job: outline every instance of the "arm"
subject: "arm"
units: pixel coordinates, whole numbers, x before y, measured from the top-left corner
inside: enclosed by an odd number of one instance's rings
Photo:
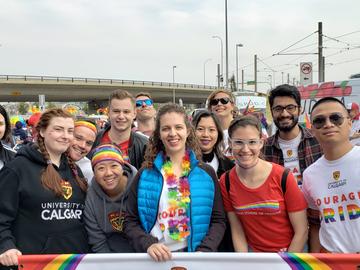
[[[234,248],[236,252],[248,252],[248,246],[245,234],[243,230],[242,225],[238,218],[234,212],[228,212],[227,214],[229,221],[231,229],[232,240],[234,245]]]
[[[319,218],[320,214],[318,210],[312,209],[309,208],[307,212],[309,224],[309,252],[314,253],[319,253],[321,248],[319,237],[320,222]]]
[[[139,179],[142,172],[141,169],[137,174],[132,182],[128,195],[126,203],[126,207],[127,211],[126,216],[124,222],[124,232],[128,238],[131,244],[137,252],[147,252],[148,248],[153,244],[157,243],[158,239],[145,232],[142,227],[140,221],[138,212],[137,195],[137,191]]]
[[[14,222],[16,218],[19,201],[18,184],[19,186],[18,178],[15,172],[5,166],[0,172],[0,239],[0,263],[7,266],[14,265],[18,265],[18,257],[22,253],[15,247],[15,239],[12,233],[11,229]]]
[[[289,212],[288,215],[294,231],[294,235],[290,244],[287,251],[290,252],[303,252],[304,246],[307,240],[308,234],[308,226],[307,221],[306,210],[302,210],[302,211],[293,212]]]
[[[106,235],[99,225],[98,225],[94,210],[93,203],[92,205],[91,200],[89,197],[89,192],[85,204],[84,217],[85,227],[87,231],[88,235],[88,241],[92,248],[92,251],[96,253],[110,253],[111,251],[108,245]]]
[[[225,214],[223,206],[220,188],[216,175],[213,169],[211,167],[211,172],[209,173],[212,178],[214,182],[215,188],[214,200],[212,212],[209,227],[208,233],[197,248],[196,251],[211,251],[216,252],[219,245],[223,238],[226,227],[226,223]]]

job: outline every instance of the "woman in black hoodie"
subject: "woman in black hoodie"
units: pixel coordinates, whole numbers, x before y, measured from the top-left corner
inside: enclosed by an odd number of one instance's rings
[[[11,130],[10,121],[7,113],[4,107],[0,105],[0,169],[8,162],[13,159],[15,155],[15,151],[13,151],[10,147],[3,143],[4,142],[8,139],[11,132]]]
[[[82,219],[85,200],[85,192],[87,188],[87,184],[74,162],[65,155],[70,143],[73,138],[74,120],[69,114],[61,109],[52,109],[45,112],[41,117],[37,127],[37,144],[27,145],[20,149],[14,160],[7,164],[0,173],[0,265],[18,265],[18,256],[22,254],[50,254],[73,253],[84,253],[88,252],[87,236]]]

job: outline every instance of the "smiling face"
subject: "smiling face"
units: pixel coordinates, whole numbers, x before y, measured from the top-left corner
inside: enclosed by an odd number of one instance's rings
[[[189,134],[184,119],[184,115],[179,113],[173,112],[163,114],[160,119],[160,138],[164,146],[166,153],[169,155],[181,153],[185,153],[186,143],[187,138]]]
[[[44,139],[44,143],[47,150],[51,155],[58,156],[65,152],[69,148],[70,144],[73,139],[74,125],[74,120],[71,118],[57,117],[53,117],[50,121],[48,126],[44,129],[40,130],[40,134]]]
[[[112,99],[110,103],[109,114],[109,118],[111,125],[111,129],[112,129],[117,132],[121,133],[126,131],[130,131],[132,123],[136,115],[135,110],[135,105],[132,103],[130,98],[125,98],[123,99]]]
[[[229,144],[232,150],[232,152],[237,164],[241,167],[246,169],[254,167],[257,164],[262,146],[263,146],[263,140],[260,139],[261,135],[259,131],[256,127],[249,125],[245,126],[242,126],[235,129],[232,134]]]
[[[326,119],[325,124],[320,128],[316,128],[312,124],[312,131],[314,135],[321,145],[326,145],[341,144],[349,140],[349,137],[351,129],[351,120],[347,112],[344,107],[340,104],[336,102],[325,102],[316,106],[311,114],[311,118],[312,122],[319,118],[325,117]],[[335,114],[345,117],[341,125],[333,124],[328,117]]]
[[[195,133],[199,142],[201,150],[204,153],[208,153],[212,152],[217,141],[218,137],[218,131],[215,123],[212,117],[205,117],[201,118],[195,130]]]
[[[96,135],[94,131],[84,126],[77,126],[74,130],[74,139],[73,139],[69,148],[69,154],[71,158],[75,161],[77,161],[81,159],[87,155],[90,152],[95,141]]]
[[[211,111],[215,113],[219,118],[232,117],[232,113],[234,108],[234,104],[230,101],[226,104],[223,104],[223,103],[219,101],[216,105],[211,105]],[[230,96],[227,94],[222,92],[218,92],[212,99],[212,100],[216,99],[220,99],[224,98],[226,100],[231,100]]]
[[[123,177],[123,170],[121,165],[118,161],[109,160],[107,161],[102,161],[96,164],[94,168],[94,175],[96,181],[107,195],[111,197],[118,195],[119,191],[121,191],[123,186],[126,186],[126,177]]]
[[[294,98],[286,96],[277,96],[279,97],[275,97],[272,108],[271,110],[274,122],[276,126],[280,131],[285,132],[289,132],[298,124],[298,120],[300,112],[300,108],[297,104]],[[283,110],[282,110],[278,108],[283,108]],[[284,108],[287,107],[287,109]]]

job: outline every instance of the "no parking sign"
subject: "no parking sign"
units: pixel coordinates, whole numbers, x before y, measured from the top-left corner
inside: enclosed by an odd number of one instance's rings
[[[312,73],[313,75],[312,62],[301,62],[300,65],[300,83],[303,85],[310,84],[313,82]]]

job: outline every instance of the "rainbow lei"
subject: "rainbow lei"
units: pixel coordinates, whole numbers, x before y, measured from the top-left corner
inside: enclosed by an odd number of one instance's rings
[[[172,239],[177,241],[181,241],[185,240],[190,233],[189,226],[189,217],[187,216],[190,203],[190,194],[188,177],[190,170],[190,164],[189,151],[185,151],[187,152],[183,158],[181,166],[182,170],[180,178],[175,177],[173,169],[171,160],[168,159],[162,166],[165,176],[166,183],[168,188],[169,212],[172,213],[179,213],[174,217],[170,217],[168,221],[168,229],[169,235]]]

